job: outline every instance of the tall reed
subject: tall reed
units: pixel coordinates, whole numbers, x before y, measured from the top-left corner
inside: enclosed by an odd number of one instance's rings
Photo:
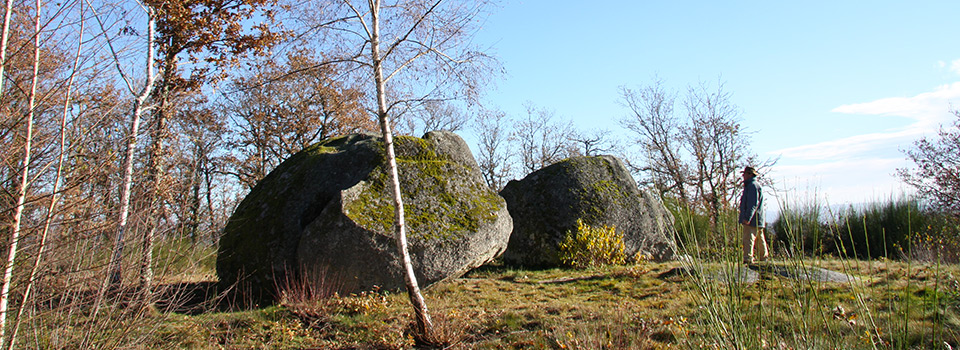
[[[957,345],[958,338],[960,305],[950,293],[960,294],[960,286],[950,287],[949,283],[958,284],[956,277],[945,274],[938,258],[932,265],[869,259],[876,257],[908,257],[905,253],[911,250],[911,240],[920,230],[929,228],[929,216],[915,200],[894,200],[872,204],[834,216],[826,203],[810,200],[799,203],[781,203],[781,214],[769,228],[777,247],[774,262],[757,266],[748,266],[741,263],[739,237],[742,232],[738,225],[718,223],[709,228],[696,224],[705,220],[693,211],[674,208],[683,265],[695,290],[698,311],[693,320],[703,334],[685,339],[686,346],[738,349],[776,348],[831,349],[943,348],[943,344]],[[821,268],[828,268],[853,278],[832,282],[820,279]],[[738,242],[719,246],[712,244]]]
[[[846,256],[868,259],[883,257],[888,258],[904,258],[909,244],[910,238],[918,233],[921,228],[927,227],[927,218],[919,200],[913,198],[901,197],[878,202],[873,202],[858,208],[851,206],[839,215],[837,227],[847,230],[836,235],[847,249],[853,249],[845,252]]]

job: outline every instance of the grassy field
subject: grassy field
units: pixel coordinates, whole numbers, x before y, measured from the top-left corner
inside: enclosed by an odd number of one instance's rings
[[[960,349],[960,256],[960,224],[955,217],[923,212],[915,201],[893,200],[856,210],[822,216],[817,206],[806,205],[782,215],[772,227],[783,235],[768,238],[777,254],[772,263],[747,268],[740,262],[739,228],[734,225],[711,227],[709,218],[685,210],[674,210],[681,258],[667,263],[642,261],[629,264],[578,269],[521,270],[494,264],[476,269],[463,277],[427,288],[424,293],[436,328],[435,340],[428,344],[414,339],[412,309],[405,293],[377,291],[353,295],[316,298],[297,286],[288,287],[277,305],[242,307],[251,303],[231,299],[216,289],[215,247],[174,240],[157,247],[159,291],[155,307],[143,307],[135,293],[121,291],[100,302],[94,299],[99,274],[88,272],[50,275],[25,313],[16,346],[22,349],[601,349]],[[795,277],[814,268],[843,273],[840,283]],[[725,212],[718,222],[735,223],[734,213]],[[823,217],[840,219],[821,223]]]
[[[81,308],[49,313],[42,323],[29,323],[20,339],[20,348],[122,348],[126,349],[167,348],[215,349],[404,349],[413,347],[463,349],[671,349],[698,348],[731,349],[941,349],[960,343],[960,270],[956,265],[914,264],[885,260],[867,261],[829,259],[778,261],[772,266],[785,267],[802,265],[839,271],[855,277],[850,283],[820,282],[782,277],[762,269],[758,281],[742,283],[738,276],[743,266],[730,262],[699,263],[692,260],[575,270],[554,269],[537,271],[513,270],[495,266],[480,268],[459,279],[431,287],[425,293],[441,342],[429,346],[418,344],[409,333],[412,326],[411,310],[405,294],[379,292],[310,301],[291,293],[280,305],[231,311],[188,300],[207,290],[204,283],[178,284],[170,298],[185,301],[166,310],[141,310],[120,304],[106,308],[96,320]]]

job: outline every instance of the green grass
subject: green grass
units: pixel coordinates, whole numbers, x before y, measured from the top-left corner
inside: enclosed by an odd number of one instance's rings
[[[799,205],[781,205],[782,213],[771,228],[777,237],[773,239],[779,266],[796,269],[814,266],[846,273],[858,277],[849,283],[826,283],[764,276],[754,284],[735,283],[735,263],[740,254],[738,244],[727,244],[714,247],[712,256],[696,255],[689,263],[691,270],[699,272],[690,279],[701,299],[699,325],[707,330],[704,334],[709,345],[724,348],[815,348],[844,349],[848,348],[887,349],[944,348],[944,343],[956,346],[960,329],[957,317],[960,305],[957,291],[955,255],[957,231],[956,218],[924,209],[916,200],[892,199],[855,209],[851,208],[836,216],[823,212],[828,206],[812,201]],[[678,225],[682,242],[697,242],[705,234],[693,231],[699,225]],[[719,225],[709,233],[726,238],[739,236],[739,229],[733,225]],[[728,271],[722,280],[704,278],[718,260]],[[677,216],[682,220],[696,222],[704,220],[695,213]],[[696,247],[685,251],[696,253],[704,250]],[[857,260],[856,257],[880,258],[876,260]]]
[[[161,244],[166,252],[158,252],[158,280],[170,289],[156,308],[134,308],[122,294],[110,299],[97,318],[91,316],[89,300],[81,290],[69,301],[40,303],[29,312],[18,340],[18,348],[69,349],[79,348],[124,349],[180,348],[201,349],[402,349],[417,348],[490,349],[945,349],[945,343],[956,348],[960,342],[960,266],[952,262],[950,239],[959,233],[951,219],[938,216],[926,221],[925,236],[911,237],[902,259],[857,260],[829,253],[827,244],[805,237],[808,231],[827,238],[842,225],[814,224],[812,219],[821,215],[801,206],[785,224],[799,244],[781,247],[773,265],[761,268],[757,281],[743,282],[745,267],[740,264],[739,229],[734,223],[713,225],[689,211],[677,216],[682,259],[663,263],[646,262],[579,269],[520,270],[494,264],[472,271],[462,278],[428,288],[424,293],[435,324],[439,345],[421,346],[410,333],[414,326],[412,312],[406,293],[375,292],[315,299],[292,287],[279,305],[246,309],[230,308],[244,303],[226,300],[214,307],[212,248],[172,241]],[[855,278],[845,283],[786,278],[774,273],[775,269],[797,270],[815,267],[841,272]]]
[[[856,207],[851,206],[838,212],[829,211],[829,206],[816,200],[808,200],[802,203],[780,203],[781,213],[769,228],[777,233],[774,243],[781,250],[791,256],[805,255],[811,256],[837,255],[855,259],[874,259],[878,258],[903,259],[918,261],[944,261],[953,263],[960,262],[960,217],[950,213],[940,212],[924,206],[921,201],[914,198],[901,197],[877,201]]]
[[[555,269],[531,271],[489,267],[471,272],[466,277],[430,288],[424,293],[444,345],[459,349],[580,349],[735,348],[900,349],[933,348],[945,341],[956,346],[960,340],[960,268],[954,265],[914,264],[894,261],[812,260],[777,262],[777,266],[799,264],[843,271],[858,278],[854,283],[828,283],[788,279],[765,273],[754,283],[731,283],[711,272],[737,270],[740,265],[725,261],[693,264],[678,261],[576,270]],[[414,347],[411,310],[405,294],[377,292],[240,311],[209,311],[196,315],[167,312],[132,313],[116,307],[110,316],[95,320],[75,316],[46,321],[45,326],[58,325],[53,333],[41,328],[29,328],[30,339],[22,337],[20,347],[69,348],[85,345],[101,348],[155,348],[230,349],[265,348],[401,349]],[[90,340],[89,331],[101,332]]]

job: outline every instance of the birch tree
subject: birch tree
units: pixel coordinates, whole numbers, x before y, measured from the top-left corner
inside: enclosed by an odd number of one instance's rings
[[[4,80],[7,62],[7,51],[9,43],[10,25],[12,14],[13,16],[12,10],[13,0],[4,0],[4,11],[2,28],[2,32],[0,32],[0,96],[2,96],[4,89]]]
[[[5,265],[5,272],[3,280],[0,286],[0,344],[4,344],[4,334],[7,305],[9,296],[10,278],[8,275],[12,275],[12,269],[13,267],[11,255],[15,257],[18,231],[16,228],[8,246],[8,261]],[[13,0],[6,0],[4,3],[4,10],[2,30],[0,34],[0,98],[5,90],[3,86],[7,62],[7,52],[11,19],[12,15],[12,6]],[[6,109],[0,108],[0,114]],[[22,210],[18,205],[17,210]],[[1,115],[0,117],[7,117]]]
[[[395,232],[398,249],[401,255],[402,265],[405,271],[405,281],[409,297],[413,304],[419,333],[428,338],[432,330],[432,324],[425,301],[420,291],[407,247],[405,228],[403,203],[390,123],[386,98],[386,80],[383,74],[383,58],[380,49],[380,0],[370,0],[370,24],[369,33],[371,52],[371,66],[373,71],[377,94],[377,114],[386,150],[387,169],[391,184],[391,191],[394,199],[395,215]]]
[[[64,102],[59,125],[59,153],[57,159],[55,177],[50,200],[46,210],[45,216],[39,239],[37,251],[26,285],[22,294],[19,308],[9,336],[9,348],[13,349],[24,312],[27,306],[36,282],[42,259],[43,259],[56,209],[60,196],[60,187],[64,172],[64,166],[67,153],[67,123],[72,101],[73,84],[79,70],[84,39],[83,35],[85,26],[85,13],[82,0],[79,4],[80,8],[80,22],[79,26],[76,52],[71,73],[66,84],[66,95]]]
[[[107,278],[100,292],[101,298],[106,289],[119,286],[122,281],[122,260],[126,234],[128,230],[128,220],[130,212],[131,192],[133,177],[134,154],[137,146],[137,139],[143,114],[148,107],[147,101],[152,93],[156,79],[154,68],[154,40],[155,16],[152,9],[143,5],[139,6],[147,15],[147,47],[145,57],[144,81],[142,86],[138,87],[132,76],[122,68],[118,51],[108,37],[106,41],[119,76],[130,94],[134,96],[134,101],[131,110],[130,128],[126,138],[123,159],[123,175],[120,186],[120,207],[117,222],[117,231],[115,236],[113,252],[108,268]],[[107,33],[106,26],[101,17],[94,10],[94,15],[105,35]]]
[[[165,205],[164,183],[166,148],[169,119],[175,114],[170,102],[185,92],[195,91],[207,83],[223,78],[227,67],[234,65],[246,54],[264,52],[277,37],[268,24],[251,24],[253,17],[270,21],[270,16],[261,12],[272,4],[270,0],[190,1],[157,1],[145,0],[136,4],[147,14],[147,49],[142,51],[148,56],[147,77],[135,77],[123,71],[118,53],[108,37],[107,42],[125,88],[134,98],[130,133],[123,137],[125,146],[120,193],[120,211],[115,246],[101,294],[108,289],[119,287],[122,282],[124,241],[130,230],[129,217],[137,198],[146,212],[147,224],[142,232],[141,257],[139,267],[139,287],[146,302],[151,295],[153,285],[154,241],[162,221],[156,218],[162,213],[157,209]],[[153,116],[146,159],[146,175],[138,186],[133,178],[134,152],[137,148],[139,129],[146,116]],[[139,33],[129,24],[119,30],[121,34]],[[104,35],[110,32],[98,16]],[[153,109],[154,113],[146,114],[147,109]],[[186,69],[180,65],[185,62]]]
[[[308,19],[314,27],[323,30],[325,35],[337,36],[330,48],[341,55],[333,60],[349,66],[345,72],[368,72],[359,78],[374,98],[367,109],[378,120],[385,145],[387,169],[391,184],[389,189],[394,201],[394,235],[404,271],[406,288],[416,316],[416,332],[424,339],[432,339],[432,325],[426,305],[419,288],[407,248],[407,243],[404,211],[393,141],[393,118],[428,101],[460,100],[475,101],[496,62],[481,51],[471,46],[469,40],[488,3],[484,1],[446,1],[442,0],[384,1],[378,0],[358,1],[345,0],[328,6],[313,3],[325,17]]]
[[[3,278],[0,288],[0,344],[8,344],[5,332],[13,271],[18,251],[18,246],[21,234],[22,222],[28,187],[30,182],[30,163],[35,113],[37,101],[37,88],[39,81],[41,12],[42,6],[41,0],[37,0],[35,4],[33,53],[32,68],[32,78],[30,86],[28,108],[25,123],[23,154],[20,172],[20,179],[17,189],[13,220],[10,239],[8,246]]]
[[[157,61],[161,73],[151,97],[156,99],[157,105],[152,124],[147,160],[147,192],[145,196],[150,212],[148,216],[153,222],[144,232],[140,273],[140,288],[148,294],[152,286],[153,243],[159,224],[160,209],[164,204],[164,176],[167,151],[165,145],[169,137],[168,123],[175,114],[172,102],[183,94],[197,91],[204,85],[224,79],[227,69],[237,64],[239,59],[251,54],[263,55],[281,36],[272,25],[272,7],[276,0],[144,0],[144,6],[151,9],[156,29],[152,39],[159,53]]]

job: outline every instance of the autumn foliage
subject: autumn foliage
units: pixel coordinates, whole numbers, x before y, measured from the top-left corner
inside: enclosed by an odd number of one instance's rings
[[[237,152],[226,158],[232,174],[247,187],[251,188],[282,160],[310,145],[333,136],[361,132],[376,132],[377,124],[364,110],[361,105],[364,96],[361,90],[349,87],[337,80],[338,72],[335,65],[323,64],[323,60],[305,49],[289,52],[282,63],[271,61],[258,65],[250,75],[235,78],[230,82],[229,93],[224,94],[220,110],[229,118],[231,125],[241,132],[234,133],[228,145]]]

